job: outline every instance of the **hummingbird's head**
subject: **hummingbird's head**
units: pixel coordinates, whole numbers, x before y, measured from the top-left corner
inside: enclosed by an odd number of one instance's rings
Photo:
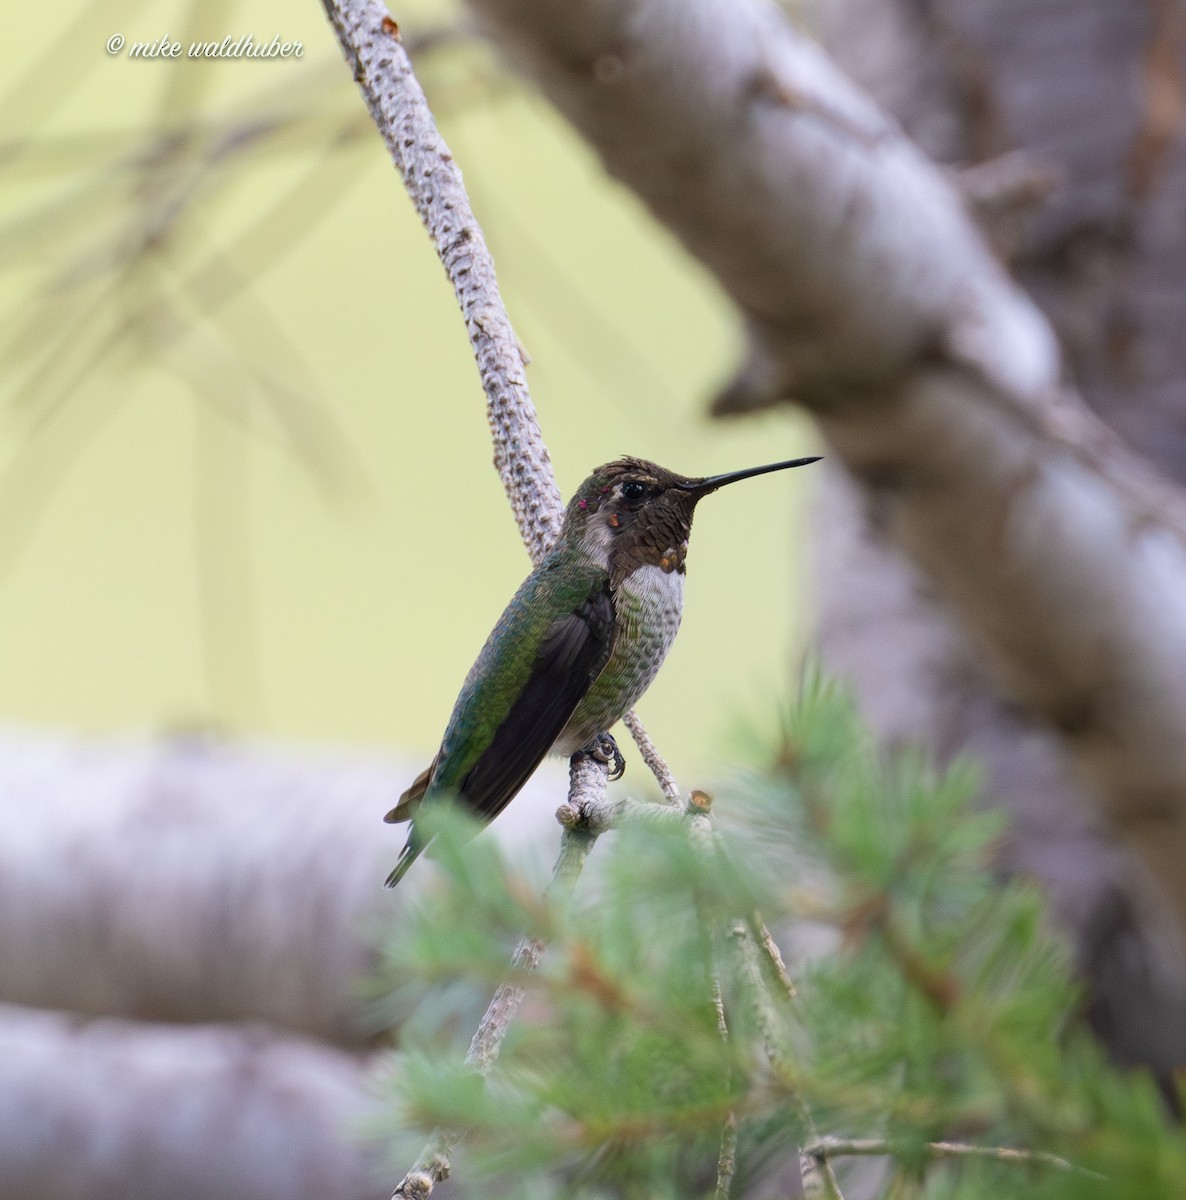
[[[814,458],[798,459],[711,477],[686,477],[640,458],[624,457],[598,467],[580,487],[565,511],[565,535],[583,540],[587,551],[606,560],[616,581],[642,565],[655,565],[666,572],[683,570],[694,509],[700,499],[726,485],[750,477],[818,461]]]

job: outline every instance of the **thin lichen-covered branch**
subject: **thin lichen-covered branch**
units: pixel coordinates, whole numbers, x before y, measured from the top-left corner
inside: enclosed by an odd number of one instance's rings
[[[563,828],[560,854],[555,867],[550,891],[559,895],[569,895],[579,879],[585,861],[599,834],[608,826],[604,813],[607,767],[585,755],[572,759],[568,802],[556,814]],[[466,1065],[484,1075],[496,1064],[503,1039],[517,1016],[526,994],[521,976],[536,969],[547,947],[536,937],[523,938],[511,958],[510,977],[498,986],[473,1038],[465,1059]],[[392,1200],[423,1200],[450,1174],[450,1157],[461,1135],[451,1130],[436,1129],[416,1162],[395,1189]]]
[[[524,355],[499,294],[493,261],[469,203],[458,167],[439,133],[400,36],[398,27],[383,4],[368,0],[341,3],[325,0],[325,8],[378,130],[435,247],[455,291],[485,391],[496,466],[533,562],[539,562],[559,531],[563,505],[526,382]]]
[[[487,414],[494,442],[495,462],[532,561],[538,564],[557,537],[563,517],[563,506],[524,376],[525,359],[499,294],[493,264],[452,157],[439,133],[401,41],[398,25],[383,6],[370,0],[325,0],[326,11],[372,116],[450,278],[461,309],[487,397]],[[484,1074],[497,1057],[499,1046],[523,999],[523,990],[513,980],[499,988],[473,1040],[466,1063]],[[396,1189],[395,1196],[426,1196],[449,1172],[449,1155],[456,1136],[447,1131],[436,1131],[419,1160]],[[568,806],[580,813],[601,804],[608,777],[607,766],[582,755],[573,758]],[[573,886],[596,834],[575,824],[565,829],[556,879],[564,888]],[[634,713],[628,723],[646,762],[666,792],[677,791],[672,774]],[[538,961],[544,947],[530,939],[516,951],[513,967],[531,969]]]
[[[828,1136],[817,1139],[804,1147],[804,1153],[821,1161],[850,1156],[860,1157],[901,1155],[907,1157],[920,1155],[933,1159],[956,1158],[988,1160],[1030,1167],[1044,1167],[1097,1180],[1103,1179],[1098,1174],[1079,1167],[1063,1158],[1047,1153],[1012,1147],[982,1146],[957,1142],[899,1143],[883,1139],[848,1139]]]

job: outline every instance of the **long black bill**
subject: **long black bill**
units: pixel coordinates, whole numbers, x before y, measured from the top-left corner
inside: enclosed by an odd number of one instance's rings
[[[822,455],[796,459],[685,482],[678,485],[681,489],[694,493],[699,498],[709,494],[729,484],[756,476],[810,464],[821,460]]]

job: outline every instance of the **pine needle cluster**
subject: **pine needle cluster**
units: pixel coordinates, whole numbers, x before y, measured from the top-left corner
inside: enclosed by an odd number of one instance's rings
[[[811,683],[760,766],[735,776],[717,797],[715,817],[633,805],[599,846],[571,896],[543,895],[542,872],[511,862],[455,812],[437,823],[439,881],[384,949],[386,985],[418,1000],[392,1071],[401,1131],[445,1128],[463,1136],[453,1178],[460,1195],[566,1198],[796,1196],[803,1162],[832,1165],[817,1194],[892,1197],[1169,1198],[1186,1194],[1186,1145],[1149,1078],[1112,1069],[1077,1019],[1079,1001],[1065,949],[1045,919],[1040,894],[1025,882],[1003,880],[992,866],[1002,819],[974,808],[977,774],[967,764],[938,775],[920,755],[878,752],[838,689]],[[527,997],[492,1070],[483,1077],[463,1064],[465,1046],[494,987],[507,978],[511,949],[525,935],[547,944],[541,966],[514,979]],[[763,920],[791,948],[792,988],[762,944]]]

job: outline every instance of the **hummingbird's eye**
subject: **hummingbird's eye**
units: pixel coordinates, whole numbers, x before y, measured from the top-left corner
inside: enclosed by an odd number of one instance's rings
[[[621,487],[620,493],[623,499],[631,501],[636,501],[644,498],[648,490],[645,484],[638,481],[627,481]]]

